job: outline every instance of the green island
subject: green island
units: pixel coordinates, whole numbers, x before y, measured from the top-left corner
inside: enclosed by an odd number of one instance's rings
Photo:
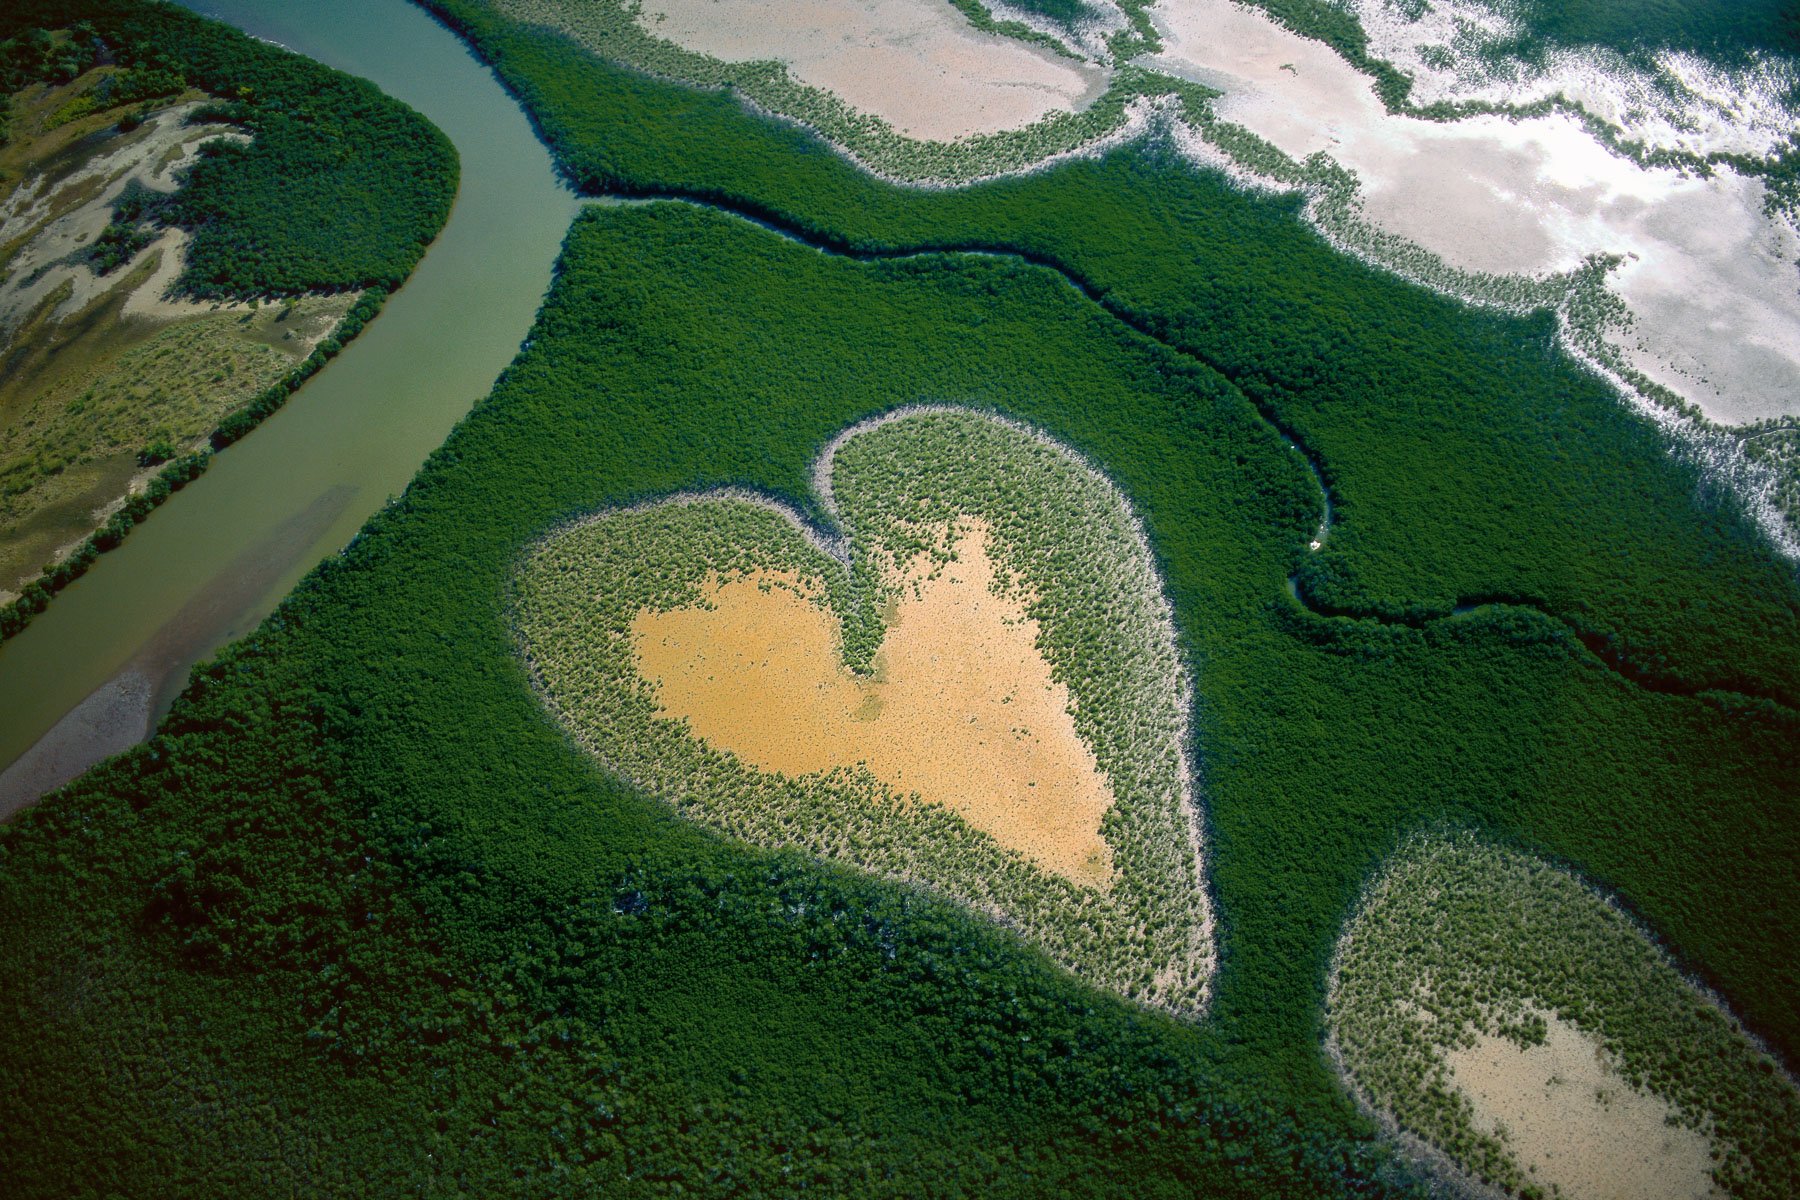
[[[0,59],[5,65],[5,140],[0,145],[0,197],[7,200],[0,323],[5,431],[0,433],[0,637],[10,637],[161,503],[205,470],[211,454],[250,431],[358,333],[404,281],[446,218],[457,184],[456,153],[440,132],[366,83],[167,5],[100,0],[93,3],[15,3],[0,19]]]
[[[1479,310],[1342,252],[1303,219],[1304,196],[1255,193],[1147,138],[970,187],[908,188],[861,169],[819,136],[716,92],[603,58],[501,2],[429,0],[519,98],[586,206],[519,357],[406,488],[251,634],[200,667],[154,736],[0,826],[0,1061],[15,1084],[0,1101],[0,1173],[18,1196],[172,1194],[1423,1197],[1477,1185],[1549,1197],[1523,1127],[1498,1130],[1465,1062],[1595,1045],[1596,1111],[1673,1116],[1665,1126],[1704,1187],[1759,1198],[1792,1191],[1800,1003],[1800,580],[1735,490],[1562,346],[1555,313],[1535,299]],[[642,666],[669,622],[788,601],[831,630],[829,669],[875,681],[914,601],[971,563],[972,530],[997,571],[988,599],[1015,604],[1116,802],[1099,827],[1117,874],[1109,890],[1073,884],[870,769],[767,771],[674,716],[675,674]]]

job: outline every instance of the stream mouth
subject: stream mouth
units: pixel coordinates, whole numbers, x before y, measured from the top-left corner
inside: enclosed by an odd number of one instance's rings
[[[143,738],[170,706],[193,665],[254,628],[310,568],[337,551],[407,482],[513,358],[535,319],[562,241],[581,201],[560,182],[550,156],[515,100],[458,37],[408,0],[187,0],[187,7],[367,80],[424,114],[451,139],[461,160],[460,188],[448,221],[415,270],[377,319],[252,435],[218,455],[208,471],[161,508],[0,650],[0,816]],[[17,771],[8,771],[61,722],[65,725]]]

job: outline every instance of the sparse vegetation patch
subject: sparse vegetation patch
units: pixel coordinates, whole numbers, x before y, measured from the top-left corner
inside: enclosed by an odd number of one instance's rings
[[[1729,1196],[1775,1200],[1800,1191],[1800,1151],[1792,1137],[1800,1122],[1800,1088],[1713,998],[1683,976],[1637,923],[1566,869],[1465,835],[1412,838],[1370,886],[1338,945],[1328,1003],[1332,1044],[1354,1087],[1369,1103],[1473,1177],[1516,1195],[1541,1198],[1553,1192],[1527,1169],[1531,1140],[1483,1120],[1459,1074],[1470,1074],[1470,1052],[1501,1037],[1524,1052],[1576,1033],[1595,1044],[1626,1098],[1648,1096],[1666,1105],[1675,1123],[1712,1139],[1714,1181]],[[1615,1138],[1632,1128],[1628,1119],[1609,1131]]]

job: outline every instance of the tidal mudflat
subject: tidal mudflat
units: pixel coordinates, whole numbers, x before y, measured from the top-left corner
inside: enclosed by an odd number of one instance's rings
[[[1296,161],[1321,153],[1357,175],[1361,213],[1370,223],[1436,254],[1452,266],[1485,274],[1542,276],[1570,271],[1595,254],[1619,257],[1610,283],[1631,317],[1609,335],[1634,366],[1724,424],[1800,413],[1800,238],[1789,219],[1769,213],[1762,181],[1722,170],[1705,177],[1673,166],[1643,166],[1604,144],[1574,116],[1563,112],[1525,118],[1486,114],[1447,122],[1388,112],[1370,80],[1327,46],[1284,29],[1261,12],[1223,0],[1165,0],[1152,11],[1165,45],[1147,64],[1218,89],[1217,114],[1265,139]]]
[[[878,116],[910,138],[941,141],[1023,128],[1057,111],[1081,110],[1104,89],[1107,73],[1098,66],[1061,56],[1043,47],[979,31],[953,6],[932,0],[803,0],[775,5],[756,0],[648,0],[636,17],[645,31],[711,57],[732,62],[779,61],[799,83],[834,92],[855,109]]]

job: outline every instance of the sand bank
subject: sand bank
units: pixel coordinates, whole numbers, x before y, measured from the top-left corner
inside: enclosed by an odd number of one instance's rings
[[[1324,45],[1284,30],[1261,13],[1223,0],[1166,0],[1152,12],[1164,34],[1165,50],[1145,64],[1222,90],[1218,114],[1255,132],[1297,160],[1322,152],[1360,177],[1363,215],[1372,223],[1438,254],[1452,266],[1492,274],[1541,275],[1569,270],[1594,253],[1618,254],[1626,260],[1613,285],[1634,317],[1627,348],[1634,363],[1727,424],[1800,411],[1800,240],[1785,222],[1764,215],[1762,184],[1725,172],[1711,179],[1686,178],[1670,168],[1646,169],[1609,151],[1570,116],[1554,115],[1516,122],[1491,115],[1444,124],[1386,113],[1369,80]]]
[[[1102,887],[1112,878],[1111,852],[1099,829],[1113,795],[1070,716],[1071,699],[1037,649],[1038,628],[1019,597],[996,594],[985,533],[973,528],[956,543],[957,559],[931,578],[915,567],[888,623],[873,678],[856,677],[842,665],[837,617],[785,579],[765,572],[710,588],[703,606],[640,613],[632,623],[639,673],[654,684],[664,713],[687,720],[696,736],[762,769],[798,777],[861,764],[896,792],[949,807],[1006,847],[1077,883]]]
[[[148,639],[108,680],[66,714],[0,775],[0,820],[4,820],[103,760],[145,740],[186,682],[190,667],[223,641],[248,633],[261,618],[254,606],[280,584],[297,548],[312,544],[348,506],[354,491],[342,485],[327,489],[194,589],[186,604]],[[232,627],[224,617],[233,612],[252,612]]]
[[[0,245],[18,243],[0,288],[0,343],[35,310],[65,289],[52,314],[57,320],[85,309],[154,254],[163,253],[165,268],[180,268],[176,251],[186,241],[176,241],[167,233],[112,273],[97,276],[81,256],[111,222],[115,202],[132,183],[165,194],[175,191],[181,174],[196,160],[202,142],[222,137],[245,140],[244,135],[224,125],[188,126],[187,117],[201,105],[196,102],[176,105],[162,111],[61,178],[27,177],[0,206]]]
[[[943,0],[645,0],[637,20],[648,33],[726,62],[780,61],[797,82],[833,92],[853,108],[880,117],[911,138],[939,141],[1023,128],[1058,110],[1081,110],[1105,89],[1106,71],[1062,57],[1045,48],[975,30],[963,15]]]
[[[149,735],[155,683],[134,665],[130,664],[65,715],[23,755],[0,773],[0,821],[36,801],[39,797],[72,780],[96,762],[130,748]]]
[[[1531,1180],[1570,1200],[1697,1200],[1724,1195],[1711,1180],[1711,1140],[1697,1130],[1673,1123],[1674,1109],[1660,1098],[1633,1088],[1613,1070],[1598,1042],[1551,1014],[1544,1044],[1525,1049],[1501,1036],[1477,1035],[1473,1046],[1450,1049],[1444,1056],[1452,1081],[1473,1106],[1476,1127],[1489,1133],[1504,1129],[1504,1139]]]

